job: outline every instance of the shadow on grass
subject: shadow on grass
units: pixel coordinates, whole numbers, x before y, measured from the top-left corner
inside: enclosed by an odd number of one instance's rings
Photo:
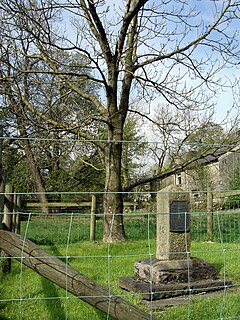
[[[0,308],[0,320],[7,320],[9,319],[1,315],[1,310],[2,310],[6,307],[6,303],[1,303]]]
[[[65,312],[61,297],[59,297],[59,293],[57,289],[57,285],[56,285],[52,282],[42,277],[41,281],[44,294],[44,295],[46,299],[45,301],[47,309],[50,315],[50,319],[52,319],[65,320],[66,318],[66,312]],[[51,248],[53,253],[57,256],[61,256],[61,254],[58,250],[56,246],[52,245]]]
[[[50,319],[54,319],[65,320],[66,318],[64,308],[61,301],[61,297],[59,297],[58,292],[56,287],[53,283],[48,280],[44,278],[43,277],[41,281],[45,299],[46,307],[50,315]]]
[[[57,289],[57,285],[56,285],[50,281],[42,277],[42,288],[46,299],[45,301],[47,309],[51,319],[65,320],[66,318],[66,312],[67,312],[64,307],[64,303],[62,297],[59,296],[59,292]],[[106,319],[106,314],[103,312],[93,307],[93,313],[95,313],[97,317],[97,319],[101,320]],[[51,245],[51,253],[59,258],[59,256],[60,258],[62,254],[60,253],[58,249],[55,245]],[[65,262],[65,258],[63,257],[59,259]],[[108,317],[109,320],[113,319],[112,317]],[[0,320],[2,320],[1,317]]]
[[[224,264],[222,263],[212,263],[213,266],[214,264],[215,270],[216,268],[218,275],[220,273],[224,266]]]
[[[115,319],[110,316],[107,316],[107,314],[99,310],[95,309],[95,313],[98,319],[101,320],[105,320],[107,318],[109,320],[113,320]]]

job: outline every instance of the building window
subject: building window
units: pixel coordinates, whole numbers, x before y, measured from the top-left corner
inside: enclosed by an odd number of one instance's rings
[[[176,174],[175,177],[175,184],[177,185],[181,185],[182,184],[182,180],[181,173],[180,174]]]

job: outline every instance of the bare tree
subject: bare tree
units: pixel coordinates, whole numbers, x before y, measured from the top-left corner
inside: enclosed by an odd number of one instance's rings
[[[2,78],[0,92],[3,98],[2,103],[3,110],[7,110],[9,120],[12,131],[14,132],[13,137],[22,139],[22,145],[24,152],[31,174],[31,181],[39,199],[42,204],[42,211],[48,214],[47,197],[45,191],[46,187],[43,175],[43,172],[47,170],[49,174],[59,171],[60,165],[60,159],[64,144],[61,142],[61,149],[58,140],[69,132],[75,133],[74,129],[68,130],[67,122],[72,122],[81,121],[81,112],[78,111],[76,105],[80,103],[87,105],[82,112],[86,112],[91,110],[91,106],[84,101],[82,101],[80,96],[75,97],[72,91],[65,90],[64,86],[54,74],[47,69],[47,65],[37,57],[33,59],[28,57],[32,46],[32,41],[26,37],[24,30],[19,29],[19,34],[17,38],[14,29],[2,19],[1,46],[0,50],[1,56],[0,63],[0,67]],[[84,58],[76,54],[72,57],[63,54],[62,60],[68,58],[68,63],[81,65],[81,60]],[[41,139],[50,138],[50,134],[53,138],[51,146],[45,141],[41,141]],[[84,88],[89,91],[94,89],[85,83]],[[40,141],[29,141],[33,136],[40,138]],[[73,143],[68,143],[69,150],[73,147]],[[42,121],[43,113],[47,121]],[[62,127],[63,118],[65,123]],[[37,68],[38,72],[34,73]]]
[[[59,2],[54,1],[2,0],[0,8],[8,22],[16,28],[12,36],[17,37],[17,30],[24,30],[25,36],[33,41],[27,58],[40,58],[61,81],[67,89],[73,91],[84,99],[91,101],[96,110],[82,122],[104,123],[107,134],[104,143],[80,126],[73,128],[80,138],[93,141],[103,152],[105,169],[104,226],[104,241],[124,241],[122,182],[121,180],[122,146],[124,126],[128,112],[142,112],[143,108],[131,110],[130,106],[133,98],[138,97],[138,105],[149,104],[155,97],[181,109],[195,109],[202,108],[224,83],[217,78],[217,73],[227,64],[236,62],[238,47],[237,33],[233,33],[234,20],[238,18],[239,1],[234,0],[218,1],[209,1],[209,15],[205,14],[207,8],[191,8],[188,1],[182,0],[157,1],[143,0],[128,0],[121,2],[84,0]],[[80,81],[86,80],[86,75],[75,69],[66,70],[56,55],[56,51],[78,52],[87,56],[89,60],[88,68],[92,71],[87,76],[89,80],[101,86],[100,98],[86,91],[72,78],[73,74]],[[59,124],[46,117],[43,110],[37,114],[44,120],[59,128]],[[26,69],[19,72],[34,72]],[[31,104],[26,102],[27,107],[32,108]],[[64,34],[64,22],[67,26]],[[35,69],[35,73],[44,71]]]

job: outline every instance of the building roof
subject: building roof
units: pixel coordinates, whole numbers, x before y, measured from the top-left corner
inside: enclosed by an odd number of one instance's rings
[[[213,150],[209,153],[200,157],[187,166],[187,168],[193,168],[197,166],[195,165],[205,165],[211,163],[217,162],[221,156],[222,156],[230,152],[232,153],[234,152],[238,153],[240,152],[240,148],[238,147],[231,147],[228,146]],[[192,151],[192,157],[197,157],[197,152]]]

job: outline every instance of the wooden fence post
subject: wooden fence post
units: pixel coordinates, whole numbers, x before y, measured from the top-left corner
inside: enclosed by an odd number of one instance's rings
[[[3,125],[0,120],[0,230],[4,229],[3,228],[3,220],[4,202],[4,188],[3,169],[2,153],[3,149]],[[0,259],[0,266],[1,270],[3,270],[2,261],[2,259]],[[0,258],[5,254],[1,251],[1,247],[0,250]]]
[[[209,189],[207,192],[207,234],[208,240],[212,241],[213,239],[213,206],[213,194]]]
[[[14,191],[13,197],[12,212],[12,229],[11,227],[12,232],[15,232],[16,220],[17,210],[17,206],[16,202],[17,200],[17,196],[15,192]]]
[[[97,203],[96,199],[96,195],[92,195],[91,211],[90,224],[90,241],[95,241],[95,237],[96,223],[96,211],[97,207],[96,205]]]
[[[9,184],[6,184],[5,190],[5,194],[4,213],[4,218],[3,220],[5,227],[6,230],[10,231],[12,230],[13,216],[13,186]]]
[[[0,193],[1,191],[0,198],[0,232],[3,228],[3,219],[4,203],[4,182],[2,179],[0,186]],[[3,264],[2,256],[3,257],[5,256],[5,254],[1,249],[0,247],[0,270],[4,271]]]
[[[16,202],[17,212],[16,216],[15,233],[16,233],[20,234],[21,228],[21,213],[20,213],[22,206],[21,200],[21,196],[19,195],[17,195]]]
[[[12,231],[13,223],[13,186],[9,184],[6,184],[5,191],[4,211],[3,223],[3,227],[5,230]],[[11,270],[11,259],[9,256],[9,255],[2,253],[2,272],[5,273],[9,273]]]
[[[4,187],[3,170],[2,152],[3,148],[3,125],[0,121],[0,194],[1,192],[0,197],[0,231],[2,228],[3,215],[4,199]]]
[[[4,183],[5,182],[1,181],[0,186],[0,231],[3,227],[2,222],[3,222],[3,218],[4,206]]]
[[[15,193],[14,192],[13,199],[13,220],[12,231],[16,233],[20,234],[20,216],[21,204],[21,200],[20,196]]]

